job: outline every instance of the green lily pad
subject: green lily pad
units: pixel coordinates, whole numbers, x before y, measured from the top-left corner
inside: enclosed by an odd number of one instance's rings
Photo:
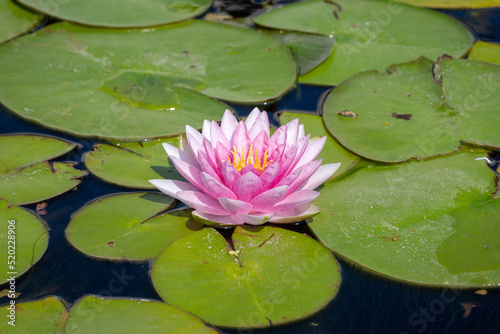
[[[16,277],[21,275],[27,271],[40,259],[47,248],[49,236],[47,227],[43,221],[31,212],[11,204],[5,200],[0,198],[0,220],[2,223],[2,231],[0,234],[0,246],[4,251],[0,253],[1,269],[0,280],[3,282],[12,277]]]
[[[185,210],[165,213],[161,215],[156,215],[172,206],[174,199],[168,196],[154,193],[129,193],[103,197],[87,204],[74,214],[66,230],[66,236],[70,243],[80,251],[90,256],[107,259],[120,260],[141,261],[156,257],[166,246],[179,237],[186,235],[204,227],[192,219],[190,210]]]
[[[327,183],[322,190],[322,194],[315,202],[321,209],[321,213],[314,217],[310,227],[322,243],[347,260],[379,274],[395,279],[417,284],[463,286],[497,286],[500,282],[500,264],[498,253],[500,234],[498,215],[499,199],[491,197],[494,190],[493,173],[481,159],[487,155],[485,151],[478,149],[472,152],[462,152],[445,157],[388,166],[363,167],[341,181]]]
[[[90,28],[62,22],[50,25],[35,33],[18,39],[16,52],[7,45],[0,47],[0,100],[6,107],[23,117],[49,127],[79,135],[116,139],[140,139],[174,136],[184,132],[186,123],[196,128],[206,119],[220,121],[227,105],[209,97],[238,102],[258,102],[277,98],[294,85],[296,73],[295,64],[287,48],[273,38],[255,31],[206,21],[193,20],[150,29],[127,30]]]
[[[79,184],[87,172],[72,168],[76,163],[60,162],[50,163],[44,160],[51,159],[66,153],[75,148],[76,144],[50,137],[35,135],[26,135],[10,135],[0,136],[0,146],[2,150],[0,154],[0,197],[7,199],[12,203],[20,205],[39,202],[54,197],[72,189]]]
[[[434,8],[470,8],[474,8],[493,7],[500,6],[500,0],[391,0],[395,2],[400,2],[415,6]]]
[[[119,299],[103,298],[92,296],[87,296],[80,300],[71,308],[69,316],[66,323],[64,333],[68,334],[87,333],[99,334],[118,333],[169,333],[191,333],[195,334],[202,333],[217,333],[217,331],[203,324],[200,320],[186,312],[161,302],[144,300],[131,299]]]
[[[473,60],[488,62],[496,64],[500,64],[500,45],[498,44],[481,41],[477,41],[472,48],[468,56],[468,59]]]
[[[48,297],[39,301],[18,303],[15,304],[15,327],[7,322],[12,320],[8,316],[10,313],[9,306],[0,307],[3,321],[0,324],[0,333],[45,333],[62,334],[65,322],[68,315],[68,312],[64,304],[57,297]]]
[[[333,36],[336,40],[334,51],[327,60],[315,69],[299,78],[299,82],[303,83],[325,85],[337,85],[352,75],[361,71],[374,69],[383,70],[391,64],[410,61],[421,55],[434,59],[445,53],[459,58],[468,51],[474,39],[467,29],[455,19],[434,11],[386,1],[362,0],[342,0],[334,1],[310,0],[274,9],[254,19],[257,24],[271,28],[306,32]]]
[[[335,43],[335,39],[329,36],[298,33],[291,33],[283,34],[279,33],[278,35],[282,43],[288,47],[295,59],[297,66],[299,75],[306,74],[319,65],[328,58],[333,51],[333,48]]]
[[[148,189],[156,189],[148,180],[161,178],[168,179],[185,180],[177,171],[168,158],[161,143],[168,143],[177,147],[179,142],[178,137],[173,138],[157,139],[148,141],[134,142],[112,142],[114,145],[102,144],[98,144],[94,146],[94,151],[88,152],[84,155],[85,164],[91,173],[104,180],[112,183],[128,187]]]
[[[472,61],[451,59],[443,56],[435,65],[425,57],[411,63],[392,65],[385,74],[374,71],[361,73],[351,78],[333,90],[326,99],[323,108],[323,117],[326,127],[340,143],[357,154],[372,160],[391,162],[446,154],[458,149],[461,141],[473,144],[500,148],[500,133],[497,129],[497,121],[500,112],[497,107],[500,103],[500,66]]]
[[[303,113],[297,113],[285,112],[280,115],[280,123],[285,124],[292,120],[292,119],[299,118],[299,122],[304,125],[306,135],[307,134],[311,134],[311,138],[327,136],[327,139],[325,145],[318,157],[319,158],[323,159],[323,164],[335,163],[340,162],[341,164],[339,168],[335,173],[333,177],[336,178],[351,170],[360,160],[360,158],[345,149],[333,138],[331,136],[324,126],[321,116]]]
[[[49,2],[45,0],[19,0],[20,3],[28,7],[58,19],[75,22],[80,24],[105,27],[142,27],[158,25],[185,20],[202,14],[211,6],[212,0],[170,0],[166,1],[144,0],[139,1],[135,0],[102,1],[96,0],[78,1],[80,0],[70,0]]]
[[[15,4],[15,2],[11,0],[0,0],[0,44],[15,37],[32,29],[41,22],[43,16],[30,12]]]
[[[274,227],[236,227],[232,237],[234,251],[215,229],[207,228],[177,240],[164,250],[154,262],[151,274],[154,286],[164,301],[192,313],[210,324],[225,327],[256,328],[291,322],[308,316],[318,311],[334,298],[341,280],[340,269],[332,254],[313,239],[297,233]]]

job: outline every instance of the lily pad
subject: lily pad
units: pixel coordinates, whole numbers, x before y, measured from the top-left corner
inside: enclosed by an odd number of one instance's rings
[[[288,47],[295,59],[297,66],[299,75],[306,74],[319,65],[328,58],[333,51],[335,40],[333,37],[329,36],[311,34],[297,33],[289,33],[285,34],[279,33],[278,35],[282,43]]]
[[[497,286],[500,282],[500,259],[497,254],[500,236],[498,211],[500,200],[491,196],[494,190],[493,173],[481,159],[487,155],[485,151],[478,149],[472,152],[462,152],[445,157],[388,166],[363,167],[341,181],[327,183],[322,190],[322,194],[314,203],[322,208],[320,214],[314,217],[310,227],[322,243],[347,260],[381,275],[415,284],[462,286]]]
[[[385,74],[371,71],[358,74],[334,89],[326,99],[323,108],[323,117],[326,127],[340,143],[357,154],[372,160],[391,162],[446,154],[458,149],[461,142],[500,148],[500,133],[497,129],[497,120],[500,112],[497,107],[500,103],[500,66],[480,62],[452,59],[443,56],[434,67],[430,60],[423,58],[410,63],[394,65],[389,68]]]
[[[4,320],[0,324],[0,333],[45,333],[62,334],[65,322],[68,315],[68,312],[64,304],[57,297],[48,297],[39,301],[18,303],[15,304],[15,321],[12,323],[16,325],[14,327],[7,322],[12,320],[8,316],[10,313],[9,306],[3,306],[0,313]]]
[[[41,15],[28,11],[21,7],[15,4],[15,2],[11,0],[0,0],[0,44],[30,30],[40,23],[43,17]]]
[[[49,236],[47,228],[43,220],[32,213],[26,210],[9,203],[5,199],[0,199],[0,220],[2,223],[2,231],[0,234],[0,246],[4,251],[0,253],[1,268],[0,281],[5,282],[12,277],[16,277],[21,275],[27,271],[40,259],[47,248]]]
[[[114,145],[102,144],[96,144],[92,152],[87,152],[84,156],[85,165],[91,173],[104,180],[112,183],[128,187],[148,189],[157,189],[147,180],[160,178],[182,180],[184,179],[177,171],[167,156],[162,144],[167,143],[177,147],[179,142],[178,137],[173,138],[159,139],[137,142],[110,142]]]
[[[491,43],[482,41],[477,41],[472,48],[468,56],[468,59],[475,60],[497,64],[500,64],[500,44]]]
[[[87,172],[72,168],[76,163],[68,162],[55,162],[51,163],[44,161],[61,155],[75,148],[76,144],[51,137],[36,135],[21,134],[0,136],[0,146],[2,150],[0,154],[0,197],[7,199],[14,204],[26,204],[39,202],[56,196],[68,191],[78,185]]]
[[[75,0],[55,1],[49,2],[45,0],[18,0],[21,4],[38,11],[61,20],[65,20],[87,25],[110,27],[142,27],[165,24],[183,20],[203,14],[210,7],[212,0],[169,0],[165,1],[147,0],[123,0],[107,1],[91,0],[83,1]]]
[[[164,250],[154,262],[151,274],[154,286],[164,301],[187,311],[214,325],[226,327],[253,328],[262,327],[291,322],[308,316],[318,311],[334,298],[341,280],[340,269],[331,253],[314,240],[298,233],[274,227],[239,227],[235,229],[232,238],[234,250],[215,229],[207,228],[177,240]]]
[[[178,238],[204,227],[192,219],[191,212],[185,210],[156,215],[172,206],[174,199],[168,196],[152,193],[129,193],[103,197],[87,204],[74,214],[66,230],[66,237],[73,246],[82,252],[90,256],[101,258],[119,260],[141,261],[156,257],[167,245]]]
[[[257,24],[276,29],[299,31],[333,36],[336,40],[334,51],[327,60],[315,69],[299,78],[299,82],[303,83],[325,85],[337,85],[355,73],[372,69],[383,70],[391,64],[410,61],[421,55],[434,59],[443,54],[459,57],[468,51],[474,39],[467,29],[455,19],[434,11],[386,1],[362,0],[341,0],[335,1],[309,0],[274,9],[254,19]]]
[[[99,334],[118,333],[169,333],[191,333],[195,334],[202,333],[217,333],[217,331],[204,325],[200,320],[186,312],[161,302],[144,300],[130,299],[120,299],[102,298],[94,296],[87,296],[80,300],[71,308],[69,316],[66,323],[64,333],[68,334],[87,333]]]
[[[416,6],[434,8],[447,8],[451,9],[464,8],[474,8],[493,7],[500,6],[500,0],[391,0],[395,2],[400,2]]]
[[[325,145],[318,158],[323,159],[323,164],[341,162],[339,169],[334,173],[334,178],[336,178],[351,170],[360,160],[360,158],[345,149],[333,138],[331,136],[324,126],[321,116],[303,113],[297,113],[285,112],[280,115],[280,123],[285,124],[292,120],[292,119],[299,118],[300,122],[299,123],[304,125],[306,134],[311,134],[311,138],[327,136],[327,139]]]
[[[209,97],[240,102],[257,102],[278,98],[295,83],[295,64],[287,48],[271,37],[254,31],[206,21],[193,20],[150,29],[127,30],[90,28],[63,22],[50,25],[35,33],[18,39],[16,52],[7,45],[0,47],[0,100],[6,107],[23,117],[49,127],[79,135],[121,139],[141,139],[174,136],[184,132],[186,123],[198,128],[204,119],[220,120],[227,105]]]

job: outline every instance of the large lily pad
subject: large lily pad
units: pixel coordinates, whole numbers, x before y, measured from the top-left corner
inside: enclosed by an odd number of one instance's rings
[[[86,153],[84,157],[85,164],[91,173],[106,181],[127,187],[149,189],[156,189],[148,180],[161,178],[182,180],[184,179],[177,171],[168,158],[163,147],[162,143],[168,143],[174,146],[178,146],[179,141],[177,136],[176,138],[158,139],[148,141],[134,142],[112,142],[113,145],[103,144],[98,144],[94,146],[94,151]]]
[[[361,73],[351,78],[333,90],[327,98],[323,107],[323,118],[328,129],[340,143],[357,154],[370,159],[387,162],[403,161],[413,157],[418,158],[447,154],[458,149],[461,141],[494,147],[500,147],[500,133],[497,128],[497,122],[500,112],[497,107],[500,103],[500,66],[474,61],[452,59],[445,57],[440,59],[434,68],[430,60],[422,58],[414,62],[391,66],[385,74],[373,71]]]
[[[478,150],[422,161],[415,161],[397,165],[368,167],[356,171],[347,178],[326,184],[322,190],[322,195],[314,202],[323,209],[313,220],[310,226],[321,242],[341,256],[367,269],[388,277],[413,283],[433,285],[478,286],[498,285],[500,281],[500,259],[498,255],[500,240],[499,218],[500,199],[491,197],[494,190],[493,174],[483,160],[478,160],[486,155],[485,151]]]
[[[186,210],[167,213],[155,216],[160,212],[169,208],[173,203],[174,199],[168,196],[152,193],[131,193],[111,196],[101,198],[86,205],[74,214],[66,230],[66,236],[72,245],[83,253],[94,257],[118,260],[142,261],[156,257],[163,249],[175,239],[204,227],[192,219],[191,212]]]
[[[71,309],[66,324],[64,333],[70,334],[87,333],[99,334],[118,333],[162,333],[166,334],[175,333],[191,333],[195,334],[202,333],[217,333],[217,331],[204,325],[200,320],[186,312],[161,302],[144,300],[137,300],[102,298],[91,296],[86,296],[75,304]]]
[[[321,116],[303,113],[297,113],[285,112],[281,114],[280,119],[281,124],[285,124],[292,120],[292,119],[299,118],[300,124],[303,124],[305,128],[306,134],[311,134],[311,138],[327,136],[327,139],[325,145],[318,158],[323,159],[323,164],[334,163],[340,162],[341,164],[339,168],[335,173],[334,177],[336,178],[350,170],[360,161],[360,158],[343,148],[328,132],[324,126]]]
[[[0,199],[0,218],[2,229],[0,236],[0,246],[3,252],[0,252],[1,270],[0,277],[0,281],[3,282],[10,278],[19,276],[27,271],[40,259],[47,248],[49,236],[47,228],[42,220],[30,212],[7,202],[6,200]]]
[[[208,228],[191,234],[174,242],[160,254],[154,263],[151,275],[155,287],[164,301],[196,315],[205,321],[217,326],[246,328],[257,327],[266,327],[276,324],[285,323],[306,317],[324,307],[336,294],[340,281],[340,269],[331,253],[313,239],[297,233],[274,227],[236,227],[232,237],[234,250],[215,229]]]
[[[334,1],[310,0],[274,9],[253,20],[258,24],[273,28],[307,32],[333,36],[336,40],[334,51],[327,60],[315,69],[299,78],[299,82],[324,85],[336,85],[356,73],[372,69],[383,70],[391,64],[413,60],[421,55],[434,59],[444,53],[457,57],[461,56],[469,50],[474,38],[461,23],[443,14],[425,9],[379,0],[342,0]]]
[[[15,327],[7,322],[12,320],[8,316],[10,313],[9,306],[3,306],[0,313],[4,320],[0,324],[0,333],[41,333],[62,334],[65,322],[68,315],[68,311],[63,303],[55,297],[49,297],[42,300],[31,302],[15,303]]]
[[[11,0],[0,0],[0,44],[17,36],[30,30],[42,20],[42,16],[26,10],[15,4],[15,2]]]
[[[2,149],[0,153],[0,196],[15,204],[26,204],[39,202],[59,195],[73,188],[79,184],[87,172],[72,168],[76,163],[58,162],[50,163],[45,160],[59,156],[75,148],[76,144],[50,137],[35,135],[26,135],[12,135],[0,136],[0,145]]]
[[[183,133],[186,124],[199,128],[204,119],[220,120],[227,106],[207,96],[233,101],[254,102],[278,98],[295,83],[295,65],[287,48],[273,38],[248,29],[237,28],[213,22],[193,20],[147,30],[127,30],[88,28],[67,23],[57,23],[17,40],[17,53],[7,45],[0,48],[0,101],[8,108],[23,117],[50,127],[80,135],[114,138],[139,139],[172,136]]]
[[[500,44],[491,43],[482,41],[477,41],[472,48],[468,56],[468,59],[500,64]]]
[[[179,21],[200,15],[208,9],[213,1],[210,0],[168,0],[164,1],[148,0],[118,0],[110,1],[90,0],[82,1],[76,0],[54,1],[49,2],[45,0],[19,0],[20,3],[43,13],[62,20],[65,20],[87,25],[113,27],[143,27],[164,24]]]
[[[395,2],[400,2],[408,4],[415,6],[435,8],[474,8],[493,7],[500,6],[500,0],[391,0]]]

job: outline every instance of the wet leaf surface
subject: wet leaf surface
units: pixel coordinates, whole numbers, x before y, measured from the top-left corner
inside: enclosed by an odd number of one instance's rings
[[[41,15],[31,12],[19,6],[12,0],[0,0],[0,44],[34,28],[42,19]],[[15,47],[14,43],[13,47]]]
[[[314,203],[322,208],[321,214],[314,217],[310,227],[322,243],[347,260],[386,277],[417,284],[461,286],[484,286],[497,285],[500,281],[500,270],[498,258],[498,241],[500,237],[498,226],[499,199],[491,197],[494,190],[493,173],[481,159],[486,155],[485,151],[478,149],[472,152],[463,152],[445,157],[388,166],[372,166],[361,168],[346,178],[326,184],[322,190],[322,194]]]
[[[42,0],[19,0],[20,3],[28,7],[58,19],[70,21],[87,25],[111,27],[143,27],[164,24],[183,20],[200,15],[208,9],[213,1],[210,0],[173,0],[167,1],[143,0],[139,1],[135,0],[120,0],[110,1],[88,0],[84,1],[74,0],[70,0],[49,2]]]
[[[304,83],[324,85],[336,85],[358,72],[374,69],[382,71],[391,64],[413,60],[421,55],[434,59],[443,54],[459,57],[468,51],[473,42],[472,36],[464,26],[454,19],[437,12],[401,4],[384,1],[362,0],[344,0],[334,1],[310,0],[277,8],[254,19],[257,24],[275,29],[299,31],[333,36],[336,41],[333,53],[318,67],[299,78],[299,82]]]
[[[5,282],[12,277],[16,277],[21,275],[30,269],[42,256],[48,245],[49,233],[44,221],[29,211],[11,204],[0,198],[0,217],[2,224],[2,231],[0,234],[0,246],[4,251],[0,253],[1,272],[0,277],[1,281]]]
[[[340,268],[332,255],[322,246],[314,240],[301,234],[274,227],[236,227],[232,237],[234,250],[214,228],[207,228],[177,240],[164,250],[155,261],[151,273],[154,286],[164,301],[196,315],[208,323],[219,326],[245,328],[264,327],[298,320],[318,311],[334,298],[340,283]]]

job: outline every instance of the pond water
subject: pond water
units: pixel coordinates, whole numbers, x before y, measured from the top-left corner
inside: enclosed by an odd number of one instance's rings
[[[256,330],[243,330],[219,329],[223,333],[436,333],[500,333],[500,290],[489,290],[486,296],[475,294],[473,289],[460,290],[418,287],[400,283],[366,272],[339,259],[342,270],[342,282],[337,296],[325,309],[302,321],[283,326]],[[48,249],[39,262],[32,269],[17,280],[18,302],[36,299],[51,295],[59,296],[70,304],[86,294],[147,298],[161,300],[154,289],[149,275],[150,263],[113,262],[90,258],[77,251],[65,238],[64,232],[72,213],[89,201],[104,195],[120,192],[132,192],[128,189],[102,182],[92,175],[88,175],[76,190],[47,201],[47,214],[42,217],[50,228],[50,241]],[[97,141],[78,138],[59,132],[45,129],[23,120],[0,106],[0,133],[28,132],[52,135],[80,143],[83,146],[56,160],[65,161],[77,161],[76,169],[86,169],[81,160],[82,154],[90,150]],[[500,42],[500,9],[448,11],[444,12],[465,20],[481,39]],[[317,111],[317,104],[322,94],[330,88],[299,85],[278,101],[258,107],[272,112],[290,109]],[[259,9],[260,5],[233,6],[232,10],[240,16],[248,15],[248,10]],[[253,106],[232,105],[239,115],[247,115]],[[227,10],[231,10],[227,3],[216,1],[216,5],[223,6]],[[306,231],[303,225],[290,227],[298,231]],[[35,205],[27,205],[26,208],[35,210]],[[467,314],[466,309],[472,307],[471,313]],[[7,302],[5,296],[0,303]]]

